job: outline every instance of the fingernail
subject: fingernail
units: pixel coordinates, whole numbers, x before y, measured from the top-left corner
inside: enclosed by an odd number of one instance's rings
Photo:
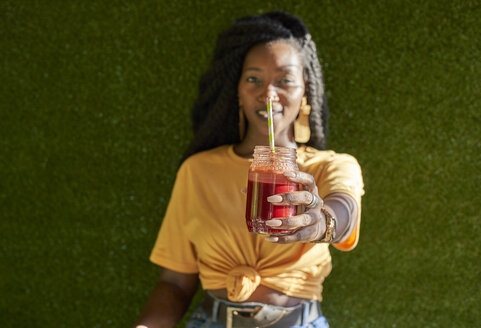
[[[267,201],[272,202],[281,202],[282,200],[282,196],[278,195],[274,195],[267,197]]]
[[[282,225],[282,221],[277,219],[273,219],[269,220],[265,222],[266,224],[267,225],[275,227],[280,226]]]
[[[269,236],[264,239],[267,241],[272,242],[276,242],[280,239],[277,237],[273,236]]]
[[[293,178],[297,175],[295,173],[291,171],[286,171],[288,172],[284,172],[284,176],[292,178]]]

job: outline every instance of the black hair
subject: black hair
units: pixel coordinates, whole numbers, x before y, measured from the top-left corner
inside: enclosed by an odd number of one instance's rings
[[[278,11],[273,11],[260,16],[249,16],[238,19],[229,29],[219,35],[211,64],[208,70],[200,79],[198,96],[192,109],[192,114],[194,137],[190,144],[181,161],[198,152],[227,144],[240,143],[239,124],[238,85],[244,60],[248,51],[255,45],[278,40],[284,40],[295,43],[303,59],[307,102],[311,107],[311,113],[309,119],[311,134],[310,140],[306,144],[318,149],[325,149],[328,127],[328,112],[321,69],[315,45],[308,30],[300,19],[292,15]]]

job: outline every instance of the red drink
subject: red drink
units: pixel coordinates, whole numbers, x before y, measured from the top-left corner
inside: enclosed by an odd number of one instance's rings
[[[276,206],[267,201],[267,197],[272,195],[286,192],[297,191],[298,187],[297,183],[291,182],[281,174],[265,172],[249,172],[246,210],[246,221],[249,231],[254,233],[278,235],[293,233],[290,230],[278,229],[267,226],[264,221],[274,218],[283,218],[293,216],[297,214],[297,207],[293,205],[283,206]]]
[[[255,233],[263,234],[282,235],[294,233],[290,230],[269,227],[264,222],[274,218],[284,218],[297,215],[297,206],[293,205],[288,205],[276,206],[267,201],[267,197],[277,194],[294,191],[298,191],[298,184],[289,180],[284,176],[284,172],[298,170],[296,162],[296,149],[281,147],[275,147],[275,149],[265,146],[256,146],[254,150],[254,158],[249,170],[248,181],[248,186],[246,206],[246,223],[249,231]]]

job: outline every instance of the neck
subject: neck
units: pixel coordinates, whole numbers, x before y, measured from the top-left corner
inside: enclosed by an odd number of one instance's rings
[[[267,136],[255,137],[251,134],[246,134],[243,140],[238,144],[234,145],[234,152],[238,155],[245,158],[252,158],[255,146],[260,145],[268,146],[269,144]],[[284,147],[294,148],[298,148],[297,144],[291,134],[287,135],[283,135],[275,136],[275,146]]]

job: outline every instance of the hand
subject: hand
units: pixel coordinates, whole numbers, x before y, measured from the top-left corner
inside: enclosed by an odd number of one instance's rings
[[[296,242],[309,242],[315,240],[319,240],[325,234],[326,226],[325,216],[321,211],[323,203],[318,194],[318,189],[313,176],[304,172],[286,172],[285,175],[289,180],[303,185],[303,191],[288,192],[270,196],[267,200],[274,205],[304,205],[306,212],[287,218],[277,218],[266,221],[267,225],[273,228],[285,229],[295,231],[293,234],[282,236],[267,236],[266,240],[273,242],[282,244]],[[317,196],[320,201],[312,208],[307,207],[312,204]]]

